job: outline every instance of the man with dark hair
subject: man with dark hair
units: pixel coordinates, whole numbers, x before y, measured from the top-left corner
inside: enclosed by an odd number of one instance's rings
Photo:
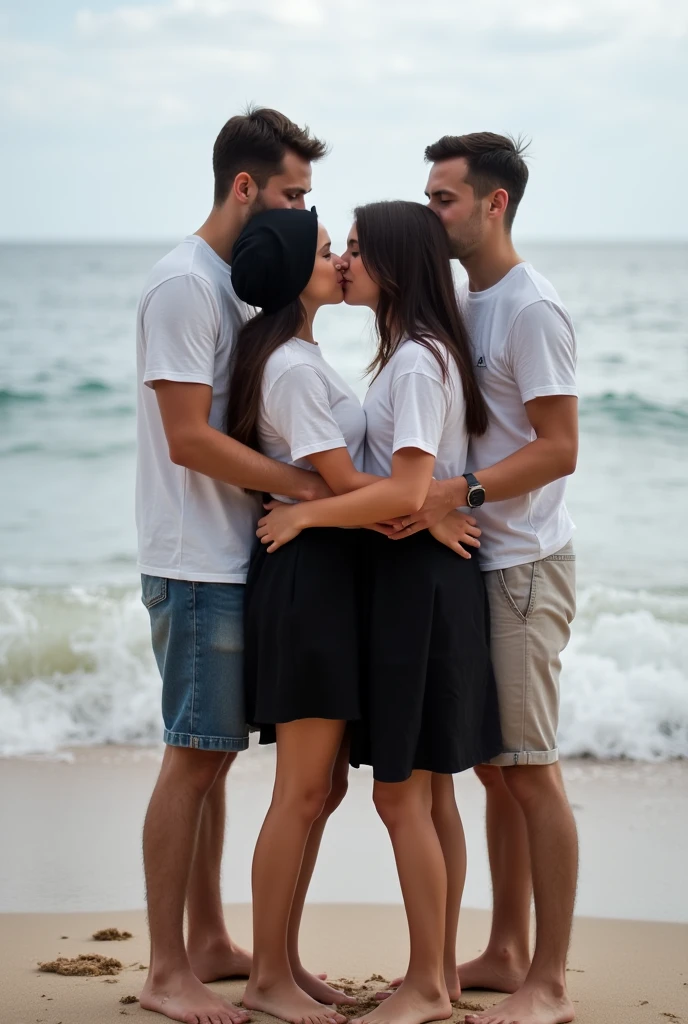
[[[249,1015],[216,996],[204,983],[250,972],[250,955],[233,944],[226,930],[220,895],[220,872],[225,824],[225,779],[232,762],[248,745],[242,680],[243,591],[261,503],[250,492],[277,492],[305,501],[330,493],[317,475],[269,459],[227,436],[224,430],[229,379],[229,360],[234,338],[249,313],[232,289],[229,263],[233,245],[246,221],[263,208],[302,208],[311,186],[311,162],[324,156],[325,145],[275,110],[255,109],[227,121],[214,147],[215,202],[206,222],[154,266],[144,288],[137,315],[138,441],[136,512],[143,600],[150,613],[154,653],[163,679],[164,755],[161,771],[145,819],[143,845],[151,948],[150,971],[139,1002],[175,1020],[205,1024],[243,1024]],[[335,1018],[320,1002],[334,1002],[334,991],[302,968],[295,950],[292,959],[295,978],[303,991],[303,1016],[317,1021]],[[324,818],[341,800],[344,787],[335,780]],[[309,877],[307,868],[298,888],[303,901]],[[184,905],[188,912],[188,943],[183,942]],[[310,850],[311,871],[317,851]]]
[[[472,439],[467,475],[436,488],[419,514],[403,519],[398,539],[440,521],[450,508],[474,507],[482,533],[480,556],[491,607],[493,661],[498,686],[504,753],[475,770],[486,788],[488,844],[494,895],[492,930],[487,948],[479,958],[458,968],[461,986],[514,993],[486,1015],[467,1015],[468,1024],[562,1024],[573,1019],[573,1008],[566,991],[566,963],[576,889],[578,848],[575,823],[563,786],[557,751],[560,656],[568,641],[575,608],[575,558],[570,540],[575,529],[564,504],[565,477],[575,470],[577,451],[576,343],[572,323],[552,285],[515,252],[510,231],[529,176],[521,143],[486,131],[465,136],[445,136],[425,151],[431,165],[426,192],[430,205],[445,226],[453,254],[467,270],[468,282],[461,288],[460,301],[471,337],[475,366],[491,419],[486,435]],[[530,896],[535,898],[537,937],[532,963],[529,950]],[[466,860],[462,860],[456,885],[460,895]]]

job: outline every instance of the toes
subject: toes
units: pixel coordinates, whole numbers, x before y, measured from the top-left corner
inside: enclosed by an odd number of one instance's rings
[[[379,1001],[382,1001],[389,998],[390,996],[394,994],[392,991],[381,991],[375,993],[374,998]]]
[[[203,1024],[198,1015],[192,1012],[190,1012],[184,1015],[183,1020],[184,1024]]]

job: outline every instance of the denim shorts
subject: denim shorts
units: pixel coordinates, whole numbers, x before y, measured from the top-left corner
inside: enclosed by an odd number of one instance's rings
[[[245,587],[241,584],[197,582],[142,575],[142,600],[150,615],[153,650],[163,682],[162,707],[164,726],[164,741],[167,745],[217,751],[240,751],[248,748],[248,728],[246,723],[243,677],[243,611]]]

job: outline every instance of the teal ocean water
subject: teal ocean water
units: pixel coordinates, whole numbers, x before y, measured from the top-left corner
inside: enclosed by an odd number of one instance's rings
[[[67,744],[151,742],[159,738],[159,683],[149,649],[146,615],[138,599],[133,512],[135,441],[134,316],[140,288],[148,269],[170,246],[0,245],[0,754],[50,753]],[[578,527],[579,613],[564,664],[561,745],[566,754],[653,759],[688,755],[688,288],[688,246],[585,245],[522,245],[521,253],[554,282],[576,323],[580,350],[581,446],[578,471],[568,484],[569,506]],[[317,332],[326,354],[361,394],[365,386],[361,376],[371,348],[370,322],[363,312],[342,307],[322,313]]]

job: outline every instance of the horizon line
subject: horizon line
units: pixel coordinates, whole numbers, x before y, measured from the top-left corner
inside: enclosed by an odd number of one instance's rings
[[[106,236],[92,237],[50,237],[46,238],[34,237],[0,237],[0,246],[10,246],[33,245],[38,246],[65,245],[83,246],[94,245],[125,246],[174,245],[189,235],[175,237],[110,237]],[[601,236],[597,237],[571,236],[563,236],[537,237],[521,237],[516,244],[523,245],[539,244],[574,245],[666,245],[688,245],[688,236],[684,237]]]

